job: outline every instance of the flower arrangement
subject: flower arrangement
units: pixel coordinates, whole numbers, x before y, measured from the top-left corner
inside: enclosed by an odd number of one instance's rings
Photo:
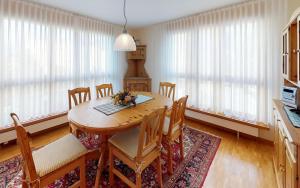
[[[115,105],[119,104],[120,105],[130,105],[131,103],[135,106],[136,104],[135,99],[136,101],[136,96],[130,93],[129,91],[125,90],[123,92],[119,92],[116,94],[112,96],[112,98],[114,102]]]

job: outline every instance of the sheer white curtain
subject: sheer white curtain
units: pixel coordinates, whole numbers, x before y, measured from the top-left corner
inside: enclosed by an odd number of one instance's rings
[[[278,97],[280,82],[280,43],[281,30],[285,17],[286,4],[285,0],[255,0],[244,3],[169,22],[157,25],[141,30],[148,48],[147,61],[147,68],[153,80],[153,91],[158,90],[158,81],[168,81],[176,83],[176,96],[189,95],[189,105],[206,110],[224,114],[247,121],[257,121],[266,123],[271,121],[272,97]]]
[[[122,30],[117,26],[59,10],[23,1],[13,0],[0,0],[0,127],[10,123],[9,112],[17,112],[23,120],[44,116],[49,114],[58,113],[67,110],[67,90],[76,87],[85,87],[90,86],[92,90],[92,96],[94,96],[94,85],[106,82],[112,82],[116,90],[121,88],[122,81],[126,64],[124,54],[113,51],[113,44],[116,32]]]

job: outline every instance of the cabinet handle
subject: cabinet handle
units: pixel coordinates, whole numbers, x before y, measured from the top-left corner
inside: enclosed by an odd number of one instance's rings
[[[299,53],[300,51],[300,49],[295,50],[297,49],[293,49],[293,53]]]

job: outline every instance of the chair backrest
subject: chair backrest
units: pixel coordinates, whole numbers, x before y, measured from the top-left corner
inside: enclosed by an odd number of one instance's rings
[[[173,132],[173,128],[174,130],[178,130],[183,127],[182,126],[184,122],[184,118],[185,114],[186,105],[188,97],[186,94],[186,96],[181,98],[178,100],[173,102],[172,110],[171,112],[169,128],[168,132],[168,136],[172,136],[171,135]]]
[[[157,147],[160,147],[161,143],[162,136],[162,132],[164,121],[166,111],[167,107],[163,107],[165,108],[160,108],[152,112],[144,117],[142,122],[141,125],[139,137],[139,142],[137,154],[137,159],[138,159],[142,158],[143,154]]]
[[[111,83],[109,84],[103,84],[96,86],[96,90],[97,98],[109,96],[112,96],[113,94],[113,87]]]
[[[173,98],[172,99],[174,102],[175,90],[176,84],[171,83],[167,82],[160,82],[159,90],[159,94],[163,96],[165,96],[169,98]]]
[[[13,119],[17,136],[17,141],[21,151],[21,153],[23,160],[23,169],[31,182],[38,179],[38,174],[37,176],[36,170],[33,159],[32,154],[31,148],[30,148],[28,135],[25,129],[20,122],[18,116],[14,113],[10,113],[12,119]]]
[[[75,106],[81,103],[91,100],[90,88],[88,87],[84,88],[76,88],[72,90],[68,90],[69,107],[69,111],[72,107],[72,100]]]

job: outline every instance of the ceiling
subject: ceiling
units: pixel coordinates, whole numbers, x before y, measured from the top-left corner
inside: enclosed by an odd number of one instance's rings
[[[142,27],[166,21],[186,16],[205,11],[225,6],[236,3],[242,2],[248,0],[127,0],[126,14],[128,18],[128,26],[133,28]],[[124,21],[122,10],[123,4],[123,0],[31,0],[33,1],[70,11],[96,18],[112,23],[122,25]]]

